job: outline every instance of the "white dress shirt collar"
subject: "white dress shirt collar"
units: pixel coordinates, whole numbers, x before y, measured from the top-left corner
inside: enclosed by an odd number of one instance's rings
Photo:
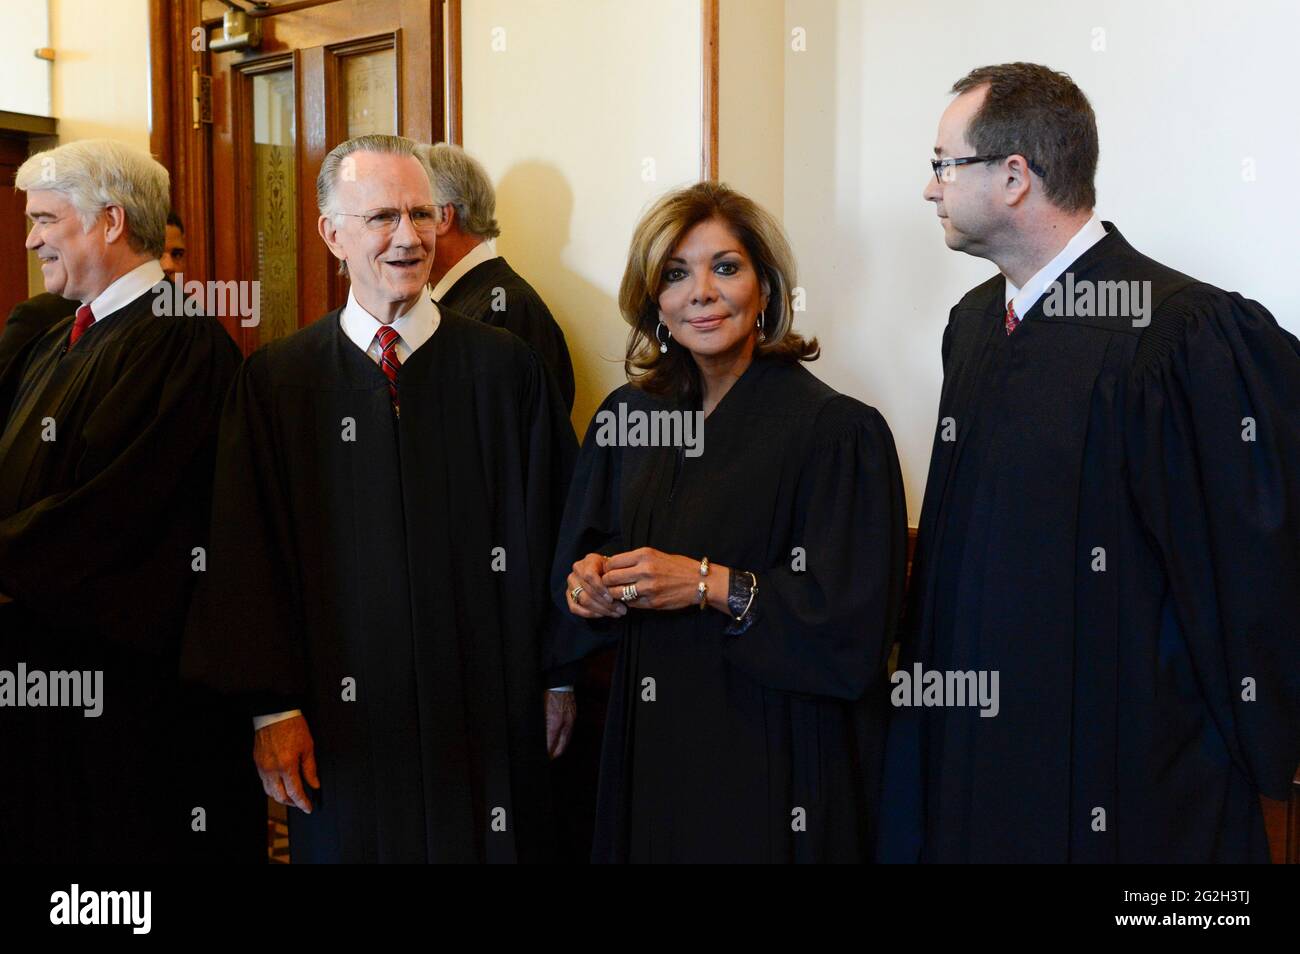
[[[1089,249],[1108,234],[1095,211],[1088,222],[1076,233],[1056,256],[1026,282],[1022,288],[1015,287],[1010,279],[1006,279],[1006,304],[1014,303],[1015,314],[1022,319],[1027,315],[1051,284]]]
[[[151,259],[120,276],[89,303],[95,323],[113,314],[143,295],[165,278],[159,260]]]
[[[391,327],[399,334],[398,353],[401,360],[405,361],[409,355],[429,340],[437,329],[440,319],[437,307],[427,293],[421,293],[410,308],[391,323]],[[347,303],[340,316],[341,327],[349,339],[362,351],[369,353],[381,323],[358,303],[350,287]]]
[[[432,296],[435,301],[439,301],[447,294],[457,281],[473,268],[482,263],[497,258],[498,255],[488,241],[482,241],[472,249],[450,268],[434,287]]]

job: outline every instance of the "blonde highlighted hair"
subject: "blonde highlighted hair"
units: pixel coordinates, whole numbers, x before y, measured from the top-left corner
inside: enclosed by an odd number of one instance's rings
[[[793,330],[792,292],[796,284],[795,260],[781,224],[753,200],[721,183],[708,180],[664,195],[650,207],[635,228],[619,293],[619,308],[630,329],[624,363],[629,382],[648,393],[687,402],[700,396],[699,372],[689,352],[678,345],[661,354],[656,332],[659,321],[659,300],[668,260],[687,233],[699,223],[715,219],[725,225],[743,247],[769,297],[762,321],[766,340],[756,343],[755,358],[768,356],[790,361],[813,361],[821,354],[817,341],[805,339]]]

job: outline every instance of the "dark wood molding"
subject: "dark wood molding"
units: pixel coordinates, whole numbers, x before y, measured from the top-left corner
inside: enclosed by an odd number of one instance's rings
[[[166,168],[172,168],[172,139],[169,128],[173,107],[171,100],[173,86],[172,82],[173,60],[171,54],[173,38],[169,20],[171,4],[164,0],[149,0],[148,11],[150,94],[151,111],[149,137],[151,154]]]
[[[192,112],[193,74],[208,74],[207,50],[193,50],[192,29],[201,25],[201,0],[149,0],[150,116],[150,152],[170,173],[172,207],[184,222],[187,244],[186,277],[204,280],[210,275],[213,255],[210,234],[211,183],[208,171],[208,138],[211,127],[207,123],[195,128]]]
[[[419,142],[434,142],[441,137],[445,124],[443,19],[441,5],[430,0],[400,0],[400,23],[403,41],[398,47],[398,69],[400,96],[398,129],[402,135]]]
[[[8,138],[31,140],[57,136],[57,120],[53,118],[0,110],[0,134]]]
[[[445,132],[446,142],[463,146],[463,113],[462,80],[463,71],[461,25],[461,0],[445,0],[446,16],[446,34],[445,43],[447,54],[446,85],[445,95],[447,122]]]
[[[719,0],[701,0],[702,16],[702,75],[701,178],[711,180],[718,179],[718,141],[719,119],[718,111],[719,67]]]

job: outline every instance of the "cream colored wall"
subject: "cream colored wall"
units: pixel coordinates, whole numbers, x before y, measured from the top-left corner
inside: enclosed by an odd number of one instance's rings
[[[49,0],[49,45],[55,50],[55,59],[50,68],[50,114],[58,120],[58,143],[90,138],[112,138],[148,151],[150,114],[148,9],[146,0]],[[45,290],[34,256],[29,253],[28,272],[29,291],[34,295]]]
[[[953,82],[976,65],[1030,59],[1068,72],[1089,96],[1097,113],[1101,143],[1097,208],[1141,251],[1191,275],[1260,300],[1293,332],[1300,332],[1300,290],[1294,281],[1300,197],[1293,184],[1300,139],[1292,82],[1295,37],[1300,30],[1300,7],[1292,0],[1191,0],[1137,4],[1122,0],[1094,0],[1086,5],[1027,4],[992,15],[985,5],[960,0],[786,0],[786,33],[799,26],[807,33],[807,51],[785,53],[785,222],[796,250],[809,302],[804,324],[820,336],[826,355],[812,368],[831,385],[879,407],[893,430],[904,468],[911,523],[919,516],[941,385],[940,344],[949,309],[965,291],[997,272],[991,263],[947,250],[932,206],[921,199],[938,120]]]
[[[751,197],[779,218],[784,214],[784,0],[719,0],[719,179]]]
[[[149,148],[149,44],[147,0],[49,0],[50,36],[56,57],[52,72],[52,113],[59,121],[59,137],[61,142],[98,137],[112,138],[145,150]]]
[[[617,292],[633,227],[640,213],[660,193],[698,179],[700,144],[700,9],[698,0],[657,0],[653,5],[629,0],[566,0],[562,3],[477,0],[462,5],[464,147],[484,163],[498,188],[499,251],[538,290],[565,331],[575,369],[577,392],[573,420],[581,435],[603,396],[624,382],[622,359],[627,329],[617,310]]]
[[[50,63],[35,56],[34,50],[49,46],[50,24],[47,0],[0,0],[0,83],[0,110],[43,116],[50,116]]]

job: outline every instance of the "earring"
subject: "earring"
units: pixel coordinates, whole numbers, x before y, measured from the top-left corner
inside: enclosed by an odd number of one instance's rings
[[[756,325],[758,329],[758,338],[760,343],[765,342],[767,337],[764,330],[765,308],[760,314],[757,320]]]
[[[667,340],[660,339],[659,334],[659,329],[663,328],[667,334],[668,340],[671,340],[671,333],[661,318],[655,330],[655,337],[657,342],[659,342],[659,349],[662,354],[666,354],[668,350],[668,345]]]

